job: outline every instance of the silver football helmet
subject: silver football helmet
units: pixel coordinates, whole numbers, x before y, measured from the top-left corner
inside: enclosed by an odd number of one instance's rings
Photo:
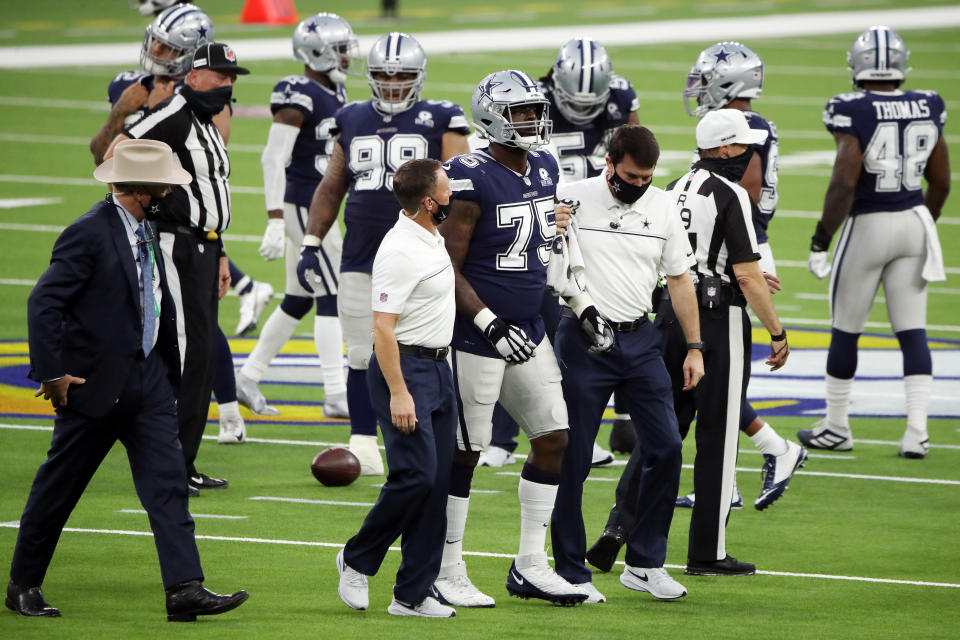
[[[172,6],[178,3],[184,2],[184,0],[129,0],[130,9],[137,9],[141,15],[148,16],[156,14],[163,10]]]
[[[143,41],[140,60],[142,68],[148,73],[161,76],[183,76],[190,72],[193,54],[201,45],[214,41],[214,26],[208,15],[192,4],[178,4],[162,11],[147,27]]]
[[[501,70],[493,73],[484,78],[475,90],[471,99],[471,113],[474,125],[482,136],[492,141],[505,145],[529,150],[538,148],[548,143],[552,132],[553,123],[549,116],[549,102],[543,94],[537,82],[526,73],[515,70]],[[532,105],[536,113],[536,119],[513,122],[512,110]]]
[[[425,78],[426,56],[419,42],[414,38],[404,33],[392,32],[377,39],[369,53],[367,63],[367,79],[373,95],[373,105],[380,113],[389,114],[403,113],[419,101]],[[374,78],[374,73],[382,73],[391,77],[401,73],[415,75],[411,80],[387,80]]]
[[[901,37],[895,31],[884,26],[874,26],[860,34],[847,53],[847,63],[851,73],[851,79],[855,88],[860,88],[862,81],[891,81],[902,82],[910,69],[907,65],[910,53]]]
[[[683,92],[685,106],[689,115],[703,117],[707,112],[723,108],[735,98],[757,98],[761,95],[763,78],[763,62],[753,50],[741,43],[728,41],[715,44],[701,52],[687,77],[686,87]]]
[[[611,61],[604,47],[591,38],[579,37],[568,41],[560,49],[553,70],[552,79],[557,108],[564,117],[573,124],[584,125],[595,119],[604,109],[609,96],[612,73]]]
[[[359,75],[357,68],[361,62],[358,52],[358,42],[348,22],[336,14],[330,13],[319,13],[301,22],[296,28],[292,37],[294,58],[302,62],[314,71],[327,74],[336,84],[345,82],[347,73]]]

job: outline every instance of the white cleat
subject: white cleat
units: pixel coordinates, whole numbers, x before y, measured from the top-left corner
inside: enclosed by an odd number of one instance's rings
[[[639,568],[626,565],[620,577],[621,584],[630,589],[648,592],[656,598],[662,600],[673,600],[684,596],[687,592],[686,588],[671,577],[663,567],[653,568]]]
[[[235,415],[225,415],[221,414],[219,421],[219,425],[218,444],[240,444],[245,442],[246,434],[245,424],[242,416],[238,413]]]
[[[266,400],[259,388],[258,383],[239,372],[236,375],[236,380],[237,398],[239,403],[249,408],[252,413],[259,415],[279,415],[280,411],[274,407],[268,405]]]
[[[804,446],[809,449],[818,449],[840,451],[849,451],[853,449],[853,442],[851,430],[828,423],[826,419],[822,419],[814,424],[812,429],[802,429],[797,432],[797,437]]]
[[[349,411],[346,391],[336,394],[328,394],[325,398],[323,409],[323,413],[326,418],[337,419],[349,419]]]
[[[478,460],[478,466],[497,467],[501,467],[508,464],[515,464],[517,460],[514,454],[502,448],[492,445],[490,445],[483,451]]]
[[[587,600],[589,595],[582,587],[572,584],[557,574],[549,564],[545,552],[516,557],[509,571],[506,587],[510,595],[523,599],[538,598],[563,606],[574,606]]]
[[[235,336],[241,336],[256,328],[261,314],[275,292],[273,288],[269,283],[254,281],[249,292],[239,296],[241,302],[239,322],[235,331]]]
[[[604,449],[594,441],[593,448],[591,466],[594,467],[604,467],[613,463],[615,459],[614,454]]]
[[[343,549],[341,549],[336,556],[336,563],[339,575],[338,593],[342,601],[350,607],[359,610],[366,610],[369,606],[368,580],[366,575],[360,573],[350,567],[345,563]]]
[[[899,456],[912,459],[922,459],[926,457],[928,453],[929,443],[929,438],[926,432],[920,433],[912,429],[907,428],[900,442],[898,454]]]
[[[413,606],[400,602],[394,597],[387,610],[389,614],[399,616],[414,616],[432,618],[448,618],[456,616],[456,611],[451,607],[442,604],[432,597],[428,595],[419,605]]]
[[[495,599],[482,592],[472,583],[467,575],[465,562],[461,562],[447,567],[441,567],[438,577],[434,583],[434,587],[437,593],[437,598],[441,603],[454,606],[474,608],[495,608]]]
[[[583,604],[602,603],[606,603],[606,597],[594,586],[592,582],[588,582],[575,585],[579,587],[589,595]]]
[[[352,434],[350,438],[348,446],[349,450],[356,456],[360,463],[361,467],[361,476],[380,476],[384,475],[384,466],[377,442],[376,436],[371,436]]]
[[[764,478],[761,493],[755,501],[756,510],[762,510],[773,504],[786,491],[794,473],[803,466],[808,456],[807,451],[801,446],[791,441],[786,441],[787,450],[784,454],[777,456],[764,454],[765,462],[763,468]]]

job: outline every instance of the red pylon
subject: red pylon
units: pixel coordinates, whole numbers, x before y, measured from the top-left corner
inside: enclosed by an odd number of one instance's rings
[[[245,23],[290,24],[297,24],[297,15],[293,0],[247,0],[240,17],[240,22]]]

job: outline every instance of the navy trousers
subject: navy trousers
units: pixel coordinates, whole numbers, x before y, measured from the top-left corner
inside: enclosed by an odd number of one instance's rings
[[[47,459],[38,469],[22,516],[10,573],[12,581],[25,586],[38,586],[42,584],[64,525],[98,467],[118,439],[126,448],[136,490],[149,519],[160,563],[163,586],[168,588],[203,576],[194,536],[194,523],[188,511],[187,482],[182,448],[179,440],[175,399],[160,354],[155,349],[149,357],[135,366],[114,408],[102,418],[92,418],[72,411],[68,405],[57,410],[52,440]],[[109,557],[104,557],[104,565],[109,565]]]
[[[383,434],[389,471],[377,501],[368,514],[357,534],[346,543],[343,558],[350,567],[366,575],[376,575],[391,544],[400,536],[402,557],[394,589],[396,599],[411,606],[417,606],[428,596],[439,572],[446,529],[446,506],[457,425],[457,404],[450,364],[407,354],[400,354],[403,376],[416,408],[417,424],[413,434],[405,435],[393,426],[390,408],[390,392],[374,353],[367,374],[367,381],[372,405]]]
[[[628,536],[626,560],[629,565],[641,567],[660,567],[664,562],[681,470],[681,441],[672,399],[671,382],[661,355],[659,332],[649,323],[631,332],[617,332],[615,346],[607,354],[588,353],[590,341],[576,320],[563,316],[558,327],[555,349],[563,376],[563,391],[568,410],[570,431],[552,523],[552,541],[557,573],[572,583],[591,581],[591,572],[584,564],[586,541],[582,510],[583,483],[589,474],[593,446],[605,406],[615,390],[626,404],[638,436],[638,446],[643,453],[639,482],[641,486],[636,507],[638,517]]]

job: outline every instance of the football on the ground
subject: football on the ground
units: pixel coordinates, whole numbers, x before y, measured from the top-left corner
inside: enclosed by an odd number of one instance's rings
[[[340,447],[332,447],[324,450],[317,454],[311,463],[311,470],[315,478],[325,486],[345,486],[351,484],[360,474],[361,468],[360,463],[356,456],[346,448]]]

